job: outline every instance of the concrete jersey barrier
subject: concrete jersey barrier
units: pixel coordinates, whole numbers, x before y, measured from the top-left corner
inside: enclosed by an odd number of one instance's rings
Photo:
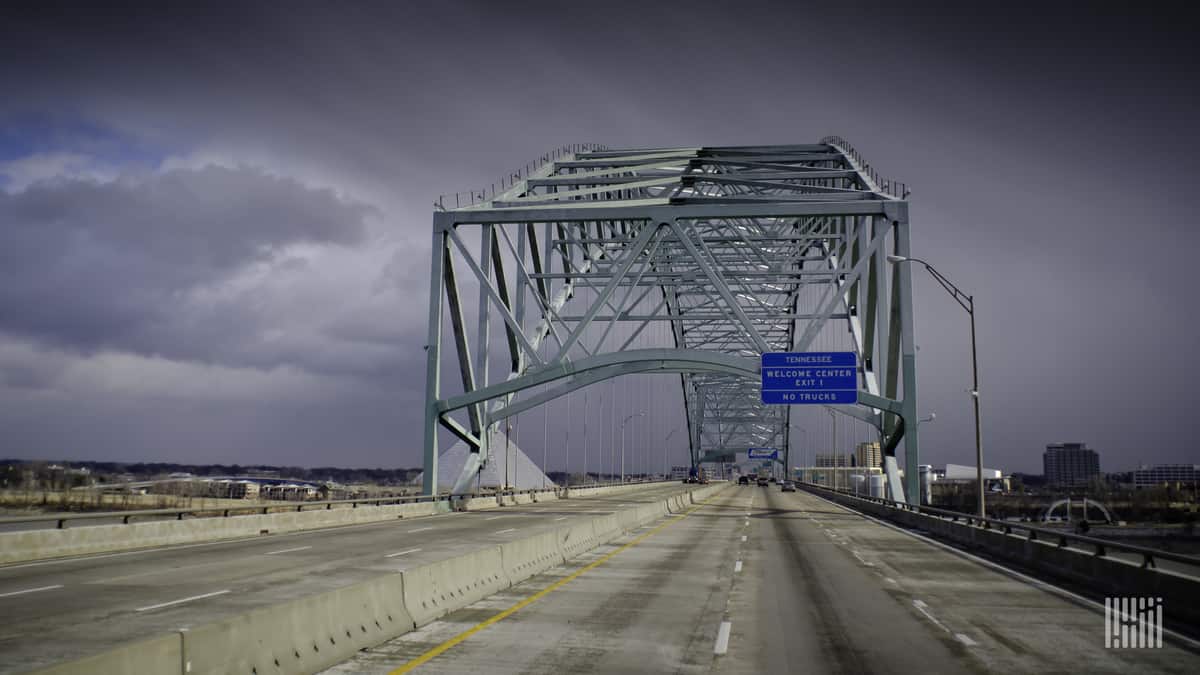
[[[310,673],[332,666],[353,656],[358,650],[378,644],[413,630],[415,623],[405,606],[402,574],[394,574],[246,613],[224,620],[182,631],[184,673],[191,675],[221,675],[227,673]],[[131,672],[149,672],[139,669]]]
[[[516,584],[528,578],[564,563],[565,558],[559,547],[559,532],[551,531],[500,545],[501,557],[504,570],[511,584]]]
[[[404,603],[417,626],[423,625],[448,613],[512,585],[504,569],[500,546],[492,546],[474,552],[400,572],[404,579]]]

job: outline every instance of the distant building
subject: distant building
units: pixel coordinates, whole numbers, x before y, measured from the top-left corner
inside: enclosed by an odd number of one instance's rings
[[[1149,467],[1143,466],[1133,472],[1133,483],[1135,488],[1154,487],[1166,484],[1180,483],[1193,484],[1200,482],[1200,465],[1180,464],[1162,464]]]
[[[839,453],[815,453],[814,458],[814,466],[819,467],[849,467],[851,464],[850,455]]]
[[[876,468],[882,466],[882,456],[879,442],[865,442],[858,444],[856,451],[856,467]]]
[[[237,499],[241,499],[258,500],[261,489],[259,483],[245,480],[231,482],[229,486],[228,498]]]
[[[944,470],[938,478],[942,480],[952,480],[978,481],[978,471],[976,466],[972,465],[967,465],[947,464]],[[984,467],[982,471],[984,480],[991,480],[1003,478],[1002,470],[992,469]]]
[[[1098,453],[1082,443],[1047,444],[1043,458],[1046,483],[1052,486],[1082,486],[1101,474]]]

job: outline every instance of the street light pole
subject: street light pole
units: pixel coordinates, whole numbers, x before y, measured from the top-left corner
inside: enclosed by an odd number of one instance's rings
[[[833,488],[838,490],[839,476],[838,468],[841,464],[840,454],[837,448],[837,421],[836,414],[833,409],[826,409],[830,415],[832,420],[832,442],[831,457],[833,465]]]
[[[621,483],[625,484],[625,472],[624,468],[625,450],[625,435],[624,430],[627,422],[636,417],[645,417],[645,412],[640,412],[635,414],[631,414],[622,421],[621,428],[621,461],[620,465]]]
[[[667,444],[671,436],[673,436],[682,427],[678,426],[670,431],[664,440],[663,447],[663,458],[664,480],[666,479],[668,471],[667,470]]]
[[[805,429],[789,423],[788,428],[797,430],[804,434],[804,446],[807,446],[807,433]],[[800,450],[800,460],[802,464],[805,464],[805,450],[803,445]],[[811,468],[809,464],[804,467],[806,471]],[[809,476],[806,473],[806,480]],[[811,474],[811,471],[807,472]]]
[[[922,264],[943,287],[968,313],[970,317],[972,361],[973,375],[973,387],[972,392],[975,422],[978,504],[978,514],[981,519],[986,517],[985,497],[983,473],[983,458],[980,415],[979,388],[976,341],[975,309],[972,295],[963,292],[927,262],[916,258],[892,255],[888,255],[887,260],[892,263],[915,262]]]

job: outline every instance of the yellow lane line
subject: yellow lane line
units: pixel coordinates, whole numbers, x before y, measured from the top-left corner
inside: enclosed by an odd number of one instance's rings
[[[498,622],[556,590],[587,572],[603,564],[616,555],[634,546],[668,526],[685,518],[709,503],[707,499],[699,505],[678,516],[674,517],[608,554],[538,592],[423,653],[418,657],[390,671],[389,675],[397,675],[409,672],[433,659],[462,642],[474,634]]]

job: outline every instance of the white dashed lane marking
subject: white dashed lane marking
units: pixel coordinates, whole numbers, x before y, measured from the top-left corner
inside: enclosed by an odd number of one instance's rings
[[[60,584],[58,585],[53,585],[10,592],[0,594],[0,598],[20,595],[37,592],[61,588],[64,586]]]
[[[714,648],[714,654],[719,655],[727,654],[731,628],[731,622],[727,621],[723,621],[720,625]]]
[[[313,547],[311,546],[301,546],[303,547],[298,547],[280,550],[269,552],[263,555],[274,555],[293,552],[310,549]]]
[[[138,608],[134,611],[140,612],[152,610],[184,603],[196,600],[212,597],[229,593],[231,591],[227,589],[214,592],[180,599],[166,602],[144,607]]]

